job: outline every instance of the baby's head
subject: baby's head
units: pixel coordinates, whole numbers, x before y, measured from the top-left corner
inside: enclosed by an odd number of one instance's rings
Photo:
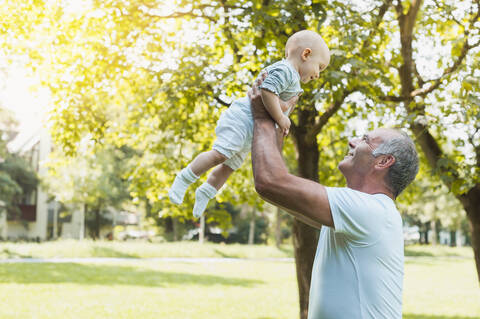
[[[318,78],[320,72],[324,70],[328,65],[330,61],[330,52],[325,42],[319,34],[313,31],[305,30],[294,33],[288,40],[285,47],[287,60],[293,64],[298,71],[301,79],[301,82],[306,83],[314,79]]]

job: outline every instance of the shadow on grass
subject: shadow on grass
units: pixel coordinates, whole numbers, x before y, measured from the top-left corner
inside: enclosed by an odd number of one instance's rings
[[[4,248],[0,254],[0,256],[4,256],[8,259],[21,258],[33,258],[33,256],[29,255],[23,255],[18,253],[14,251],[12,251],[7,248]]]
[[[180,285],[201,285],[205,286],[216,285],[250,287],[265,283],[263,281],[239,278],[231,278],[212,275],[157,271],[125,266],[99,265],[68,263],[60,264],[46,263],[44,264],[8,264],[0,265],[0,283],[43,284],[68,283],[91,285],[125,285],[155,287],[164,287]]]
[[[289,257],[294,257],[294,250],[292,246],[288,246],[280,245],[282,246],[278,247],[277,248],[284,253]]]
[[[240,254],[227,254],[223,252],[218,249],[214,249],[214,252],[220,256],[224,258],[241,258]]]
[[[414,257],[434,257],[435,255],[429,252],[425,251],[418,251],[410,249],[406,247],[405,246],[404,252],[405,256]]]
[[[103,247],[92,247],[92,257],[106,257],[127,258],[139,258],[139,256],[138,255],[125,253],[111,248]]]
[[[404,313],[402,317],[404,319],[474,319],[479,317],[473,317],[457,316],[453,316],[435,315],[415,314]]]

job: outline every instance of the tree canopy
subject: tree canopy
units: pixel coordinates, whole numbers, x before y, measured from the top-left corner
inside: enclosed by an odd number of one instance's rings
[[[397,126],[410,130],[422,154],[422,170],[437,176],[460,201],[471,222],[474,235],[473,244],[480,276],[480,202],[480,173],[480,141],[479,30],[480,4],[476,1],[418,1],[268,1],[153,1],[92,1],[78,5],[73,1],[5,2],[1,9],[6,18],[0,22],[2,55],[26,55],[29,67],[40,75],[53,94],[54,108],[51,115],[53,137],[66,153],[73,155],[84,140],[93,141],[97,147],[105,145],[127,146],[139,151],[128,175],[132,182],[131,194],[135,197],[146,197],[165,214],[189,218],[193,196],[187,195],[186,205],[180,208],[169,203],[165,195],[175,173],[200,152],[209,149],[213,140],[214,127],[220,113],[235,98],[242,96],[263,67],[282,58],[287,37],[301,29],[319,30],[333,53],[330,65],[317,82],[308,85],[292,118],[291,136],[284,149],[289,166],[300,175],[330,185],[340,185],[343,181],[335,167],[346,151],[348,136],[383,125]],[[261,205],[252,185],[250,167],[247,162],[231,179],[219,199]],[[297,248],[312,257],[312,247],[302,247],[301,243],[314,241],[315,233],[298,227]],[[302,316],[306,316],[305,299],[301,297]],[[403,200],[412,200],[406,192]]]

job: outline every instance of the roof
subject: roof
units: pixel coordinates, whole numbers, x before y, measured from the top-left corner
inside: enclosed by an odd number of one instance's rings
[[[7,145],[8,150],[13,153],[21,153],[25,152],[29,150],[40,141],[41,135],[41,125],[40,127],[29,129],[25,129],[21,130],[19,134],[11,141]]]

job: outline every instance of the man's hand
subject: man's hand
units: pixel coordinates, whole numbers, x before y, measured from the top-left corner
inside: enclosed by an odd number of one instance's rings
[[[291,122],[289,118],[288,117],[284,115],[285,116],[282,116],[281,120],[277,123],[281,130],[284,135],[284,136],[288,135],[290,126],[291,126]]]
[[[267,111],[263,103],[259,87],[268,74],[264,71],[255,81],[251,88],[248,92],[248,96],[250,100],[251,104],[251,108],[254,119],[272,119],[270,115]]]

